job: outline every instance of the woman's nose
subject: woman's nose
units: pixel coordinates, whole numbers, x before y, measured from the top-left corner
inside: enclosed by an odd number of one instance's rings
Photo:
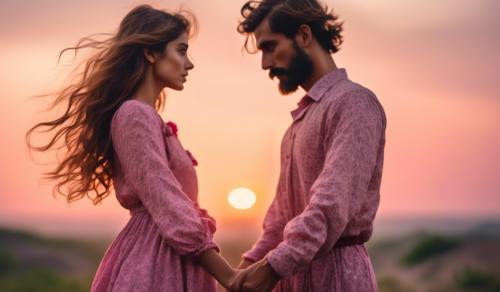
[[[193,69],[194,67],[194,65],[189,58],[187,60],[186,69],[189,70]]]

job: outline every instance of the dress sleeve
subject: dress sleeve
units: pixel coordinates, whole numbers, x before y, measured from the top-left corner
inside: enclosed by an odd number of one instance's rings
[[[198,203],[199,202],[195,202],[195,207],[203,220],[204,220],[209,228],[212,237],[216,230],[216,222],[215,218],[210,215],[206,209],[200,207]]]
[[[196,256],[211,248],[217,248],[213,242],[209,223],[201,217],[193,201],[183,192],[180,184],[175,177],[168,165],[167,157],[163,139],[162,124],[153,108],[146,108],[145,106],[132,103],[127,103],[122,105],[113,118],[111,128],[112,141],[115,152],[121,164],[125,177],[137,192],[142,203],[148,211],[165,241],[181,255],[191,254]]]
[[[279,199],[277,194],[273,200],[270,206],[265,215],[263,223],[263,232],[261,236],[257,242],[253,245],[252,249],[243,254],[242,258],[250,260],[255,262],[261,260],[266,254],[277,246],[283,239],[283,230],[285,226],[286,222],[280,211]]]
[[[367,198],[369,184],[375,169],[380,142],[385,129],[383,114],[373,97],[367,93],[358,91],[345,95],[340,101],[327,119],[325,143],[325,162],[322,170],[310,189],[310,200],[303,212],[287,223],[284,230],[284,240],[273,250],[269,253],[267,259],[276,272],[285,277],[292,275],[303,267],[308,266],[320,249],[331,250],[344,231],[349,221],[361,211],[361,206]]]

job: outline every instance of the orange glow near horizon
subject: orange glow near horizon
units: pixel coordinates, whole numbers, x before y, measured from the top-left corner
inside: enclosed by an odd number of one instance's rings
[[[495,1],[465,1],[458,5],[452,0],[436,2],[383,0],[373,3],[357,0],[328,2],[345,23],[344,42],[340,51],[333,56],[338,66],[346,68],[350,78],[374,91],[385,108],[388,120],[387,139],[379,216],[403,215],[478,216],[499,216],[500,212],[500,102],[498,76],[500,58],[494,58],[500,49],[499,4]],[[304,93],[300,90],[289,96],[279,96],[276,81],[271,81],[260,67],[260,56],[242,52],[243,37],[236,32],[240,9],[245,1],[227,1],[222,5],[213,1],[148,1],[156,7],[175,9],[181,5],[195,14],[200,27],[198,35],[190,41],[190,55],[195,65],[182,92],[169,91],[165,111],[160,113],[165,121],[172,120],[179,126],[179,136],[185,148],[190,150],[199,162],[200,205],[218,220],[218,230],[229,230],[239,224],[257,229],[274,195],[279,173],[279,154],[281,138],[291,121],[290,112]],[[130,217],[112,195],[96,207],[87,199],[68,205],[62,197],[56,200],[51,195],[52,183],[41,182],[41,175],[49,166],[37,165],[30,160],[24,142],[24,133],[36,123],[54,117],[54,113],[42,113],[49,100],[29,97],[57,90],[68,81],[67,75],[82,58],[82,54],[73,61],[70,56],[57,66],[57,55],[61,49],[75,44],[81,37],[100,32],[114,32],[123,16],[134,6],[143,1],[78,1],[55,3],[48,1],[29,1],[30,5],[9,1],[0,2],[1,55],[0,86],[0,125],[1,129],[0,158],[0,225],[20,225],[49,232],[71,232],[79,227],[82,233],[115,234]],[[255,192],[256,202],[250,209],[238,210],[230,205],[226,197],[236,186],[244,186]],[[42,161],[55,161],[53,154],[34,154]],[[48,137],[39,136],[34,144],[39,144]],[[432,14],[427,11],[429,5],[437,6]]]

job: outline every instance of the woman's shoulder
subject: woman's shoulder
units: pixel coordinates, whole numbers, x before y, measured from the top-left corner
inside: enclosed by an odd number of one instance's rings
[[[113,116],[112,120],[112,124],[121,124],[130,122],[138,119],[148,123],[161,123],[162,119],[156,110],[150,105],[142,101],[137,100],[133,99],[130,99],[123,102],[116,111]]]
[[[124,101],[123,101],[121,105],[119,106],[118,111],[123,111],[128,112],[126,111],[142,112],[146,112],[151,113],[158,114],[154,107],[143,101],[135,99],[129,99]]]
[[[133,99],[128,99],[123,102],[116,111],[113,118],[119,117],[142,116],[149,117],[153,117],[156,119],[160,117],[157,111],[150,105],[145,102],[139,100]]]

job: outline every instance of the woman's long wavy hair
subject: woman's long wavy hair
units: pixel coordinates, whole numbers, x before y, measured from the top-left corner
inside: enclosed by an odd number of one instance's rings
[[[59,61],[64,52],[71,51],[76,55],[79,50],[89,48],[94,50],[93,55],[84,61],[81,72],[77,72],[73,82],[51,96],[55,97],[48,110],[64,102],[65,112],[54,120],[38,123],[27,131],[25,137],[29,150],[43,152],[53,148],[58,141],[64,137],[64,145],[54,149],[66,148],[65,158],[53,170],[44,173],[46,180],[57,182],[52,191],[54,197],[58,194],[65,196],[68,203],[76,201],[86,196],[96,205],[111,193],[114,162],[114,151],[111,139],[110,130],[112,117],[121,104],[135,94],[144,79],[148,64],[143,51],[148,50],[162,54],[167,44],[186,32],[191,36],[194,31],[195,17],[187,11],[171,13],[156,9],[148,5],[141,5],[131,10],[121,22],[117,33],[104,40],[97,40],[94,35],[82,38],[74,47],[63,49],[59,54]],[[55,131],[49,143],[43,146],[35,146],[30,143],[32,133],[39,128],[46,128],[43,133]],[[156,100],[155,107],[157,111],[164,109],[165,95],[163,91]]]

